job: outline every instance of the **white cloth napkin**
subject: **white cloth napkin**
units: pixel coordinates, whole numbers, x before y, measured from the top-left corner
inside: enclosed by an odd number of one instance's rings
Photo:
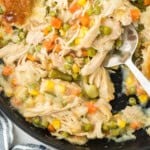
[[[29,143],[25,144],[17,145],[13,147],[12,146],[13,141],[14,137],[13,132],[13,126],[10,120],[0,111],[0,150],[51,150],[42,145],[31,144]]]

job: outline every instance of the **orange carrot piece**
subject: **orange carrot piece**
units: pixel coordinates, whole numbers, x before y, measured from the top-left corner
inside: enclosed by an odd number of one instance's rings
[[[5,76],[10,76],[8,75],[12,74],[13,71],[12,67],[6,66],[3,68],[2,74]]]
[[[150,5],[150,0],[144,0],[144,5],[146,6]]]
[[[61,51],[61,45],[59,44],[57,44],[54,49],[55,52],[58,53]]]
[[[80,90],[76,89],[72,89],[74,90],[71,90],[70,95],[79,96],[80,94]]]
[[[43,42],[43,46],[46,48],[47,52],[53,51],[51,50],[54,48],[54,44],[52,40],[46,40]]]
[[[90,24],[90,17],[89,16],[85,14],[85,15],[80,17],[79,19],[82,26],[84,26],[88,27]]]
[[[138,9],[131,9],[130,14],[133,21],[137,21],[140,17],[140,10]]]
[[[30,54],[27,54],[27,59],[34,62],[35,60],[34,56]]]
[[[48,35],[49,31],[48,28],[46,28],[41,31],[43,32],[45,36]]]
[[[11,81],[12,85],[15,86],[17,85],[17,79],[15,78],[14,77]]]
[[[83,57],[87,57],[88,55],[87,50],[82,49],[84,50],[82,50],[82,55]]]
[[[134,129],[139,129],[141,127],[141,123],[139,122],[132,122],[130,125],[131,128]]]
[[[58,18],[54,17],[51,19],[51,25],[56,29],[60,29],[62,25],[62,21]]]
[[[43,46],[45,47],[48,52],[52,51],[55,46],[55,41],[57,40],[58,36],[59,35],[54,35],[51,39],[43,41]]]
[[[94,105],[94,102],[92,101],[88,102],[86,102],[85,106],[86,105],[88,109],[88,113],[92,114],[93,113],[97,113],[95,112],[99,109]]]
[[[72,14],[73,13],[80,9],[81,7],[78,3],[74,3],[74,4],[70,6],[69,10]]]
[[[55,132],[55,129],[50,123],[47,128],[49,132]]]

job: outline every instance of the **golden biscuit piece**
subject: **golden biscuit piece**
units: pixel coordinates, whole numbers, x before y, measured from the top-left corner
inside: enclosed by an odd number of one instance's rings
[[[6,21],[8,23],[12,23],[23,24],[28,16],[30,15],[33,4],[34,1],[32,0],[1,0],[0,2],[4,4],[6,10],[4,15],[3,17],[4,21]]]

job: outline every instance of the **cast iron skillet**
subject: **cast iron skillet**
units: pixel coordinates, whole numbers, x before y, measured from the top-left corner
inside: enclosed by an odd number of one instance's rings
[[[0,100],[0,108],[8,117],[11,120],[19,127],[27,133],[33,137],[46,144],[54,147],[60,150],[108,150],[150,150],[150,137],[148,137],[146,133],[142,130],[139,131],[135,133],[137,137],[137,139],[136,140],[132,140],[122,143],[116,143],[112,141],[109,141],[105,139],[101,140],[93,140],[89,141],[86,145],[83,146],[73,145],[63,140],[58,140],[54,137],[50,136],[50,134],[45,130],[37,128],[30,124],[26,122],[22,116],[10,106],[8,98],[7,98],[2,94],[1,93]],[[121,70],[120,68],[117,72],[117,74],[111,74],[112,79],[115,83],[116,94],[117,93],[115,97],[116,97],[114,101],[111,103],[113,107],[113,112],[116,112],[120,110],[126,106],[127,104],[127,97],[125,96],[126,95],[120,94],[121,90],[122,74]]]

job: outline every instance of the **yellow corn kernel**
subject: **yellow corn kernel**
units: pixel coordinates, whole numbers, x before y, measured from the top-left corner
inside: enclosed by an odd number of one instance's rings
[[[49,80],[46,82],[46,89],[49,90],[53,90],[55,85],[53,81]]]
[[[49,32],[51,32],[52,28],[53,27],[50,26],[46,27],[43,31],[43,32],[45,36],[48,35]]]
[[[64,94],[66,90],[66,89],[65,85],[61,84],[58,84],[56,87],[56,91],[57,89],[58,93],[60,93]]]
[[[88,31],[88,28],[83,26],[82,26],[79,33],[79,37],[82,38],[85,36]]]
[[[118,122],[118,126],[121,128],[125,128],[126,124],[127,123],[123,120],[119,120]]]
[[[3,37],[2,33],[0,33],[0,39],[4,38]]]
[[[128,86],[132,86],[134,83],[134,79],[133,78],[129,76],[126,80],[126,85]]]
[[[29,94],[33,96],[35,96],[39,95],[39,91],[34,89],[30,89],[32,90],[29,90]]]
[[[61,124],[60,120],[57,119],[53,119],[55,120],[52,120],[51,124],[55,129],[56,130],[60,129],[61,125]]]
[[[75,46],[76,45],[79,45],[81,40],[80,38],[76,38],[74,41]]]
[[[141,94],[143,95],[138,96],[138,98],[141,104],[146,104],[148,101],[148,96],[145,94]]]
[[[118,113],[114,115],[114,118],[120,118],[122,116]]]
[[[79,73],[80,69],[78,65],[77,64],[73,64],[72,69],[73,73]]]
[[[81,6],[84,6],[86,4],[86,0],[78,0],[78,4]]]

